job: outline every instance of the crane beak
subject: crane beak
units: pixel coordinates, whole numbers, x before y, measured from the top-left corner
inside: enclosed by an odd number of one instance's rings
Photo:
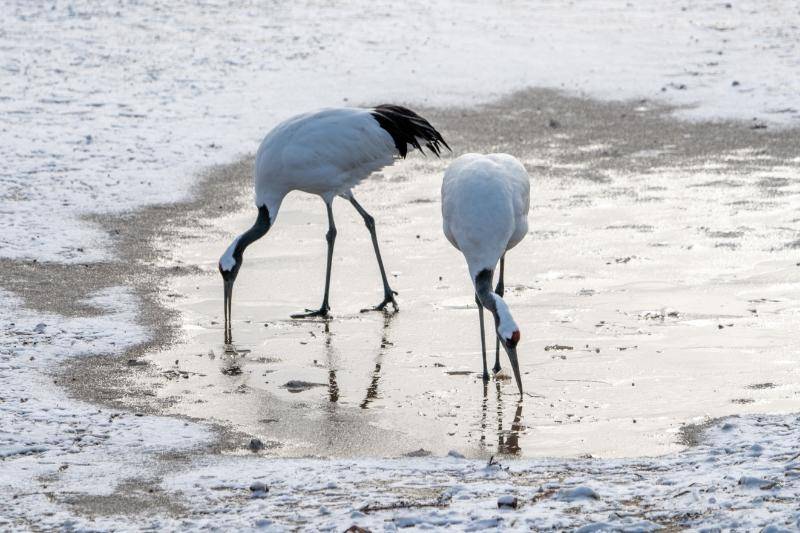
[[[224,344],[231,344],[232,340],[231,329],[231,309],[233,285],[234,281],[233,279],[224,279]]]
[[[515,346],[510,346],[506,340],[500,337],[501,342],[509,358],[511,365],[519,391],[521,397],[523,394],[523,389],[521,379],[516,348]]]

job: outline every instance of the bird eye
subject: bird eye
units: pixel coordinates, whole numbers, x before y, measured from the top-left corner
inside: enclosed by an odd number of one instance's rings
[[[516,346],[520,339],[520,332],[521,331],[518,330],[514,331],[511,337],[507,342],[513,346]]]

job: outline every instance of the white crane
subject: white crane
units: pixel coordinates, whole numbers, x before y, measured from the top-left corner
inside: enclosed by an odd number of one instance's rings
[[[519,391],[523,392],[516,350],[520,337],[519,329],[503,299],[505,252],[517,245],[525,236],[528,230],[527,219],[530,201],[530,186],[529,177],[523,165],[515,158],[507,154],[465,154],[452,162],[445,171],[441,192],[442,198],[443,229],[446,237],[465,257],[475,289],[475,297],[479,312],[484,382],[489,380],[486,357],[483,309],[488,309],[493,315],[497,339],[494,372],[500,372],[499,345],[502,344],[509,357]],[[499,261],[500,266],[499,279],[494,293],[491,287],[494,271]]]
[[[384,300],[373,309],[381,310],[391,303],[396,311],[398,307],[386,276],[375,231],[374,219],[355,199],[351,189],[374,172],[393,163],[396,157],[406,157],[409,147],[423,151],[423,146],[438,156],[442,145],[450,149],[440,134],[428,121],[409,109],[395,105],[381,105],[371,109],[351,108],[330,108],[296,116],[281,123],[265,136],[256,154],[254,178],[257,219],[252,227],[234,239],[219,261],[219,270],[224,280],[225,331],[226,343],[230,343],[230,321],[233,284],[242,265],[244,250],[252,243],[266,234],[275,222],[283,198],[291,191],[298,190],[321,196],[326,205],[329,227],[327,234],[327,264],[324,295],[321,308],[291,317],[328,316],[331,267],[336,231],[332,208],[334,197],[340,196],[348,200],[363,218],[370,233],[383,283]]]

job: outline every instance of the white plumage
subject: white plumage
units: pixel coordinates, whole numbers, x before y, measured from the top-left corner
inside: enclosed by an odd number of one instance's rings
[[[329,226],[327,235],[328,251],[324,298],[320,309],[293,317],[327,316],[330,308],[328,302],[333,248],[336,235],[332,206],[335,196],[347,198],[364,220],[370,233],[384,287],[384,300],[373,309],[383,310],[390,303],[396,308],[395,293],[388,284],[377,241],[374,220],[353,196],[352,188],[372,173],[393,163],[396,157],[405,157],[409,149],[423,150],[423,146],[438,156],[442,146],[447,147],[446,142],[427,120],[405,107],[393,105],[381,105],[371,109],[349,108],[332,108],[295,116],[278,125],[266,135],[256,154],[254,174],[255,201],[258,213],[255,225],[234,239],[220,258],[219,269],[224,281],[225,294],[225,339],[230,343],[230,312],[233,284],[242,264],[244,250],[252,243],[265,235],[276,221],[282,200],[289,192],[297,190],[320,196],[326,204]]]
[[[522,388],[516,361],[516,344],[519,339],[519,330],[503,297],[504,254],[519,243],[527,233],[530,198],[530,179],[524,167],[516,158],[507,154],[465,154],[451,163],[445,172],[441,191],[444,234],[451,243],[464,254],[476,293],[476,301],[480,309],[483,353],[484,379],[488,379],[483,331],[483,308],[489,309],[494,318],[499,341],[507,349],[521,393]],[[498,261],[502,265],[497,289],[492,293],[491,284]],[[496,353],[495,372],[499,371],[499,344]]]
[[[332,108],[296,116],[280,124],[268,133],[257,151],[255,163],[255,205],[267,205],[273,223],[283,197],[294,189],[321,196],[328,203],[337,195],[350,197],[352,188],[372,173],[392,164],[398,153],[391,135],[381,127],[368,109],[352,108]]]

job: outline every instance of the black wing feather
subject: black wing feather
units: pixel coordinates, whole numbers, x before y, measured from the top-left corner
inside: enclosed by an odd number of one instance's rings
[[[392,137],[395,145],[401,157],[406,158],[409,143],[413,148],[425,153],[419,140],[425,141],[425,147],[438,156],[442,153],[440,144],[450,150],[440,133],[425,119],[410,109],[398,105],[385,104],[377,106],[370,111],[372,115],[383,129],[387,131]]]

